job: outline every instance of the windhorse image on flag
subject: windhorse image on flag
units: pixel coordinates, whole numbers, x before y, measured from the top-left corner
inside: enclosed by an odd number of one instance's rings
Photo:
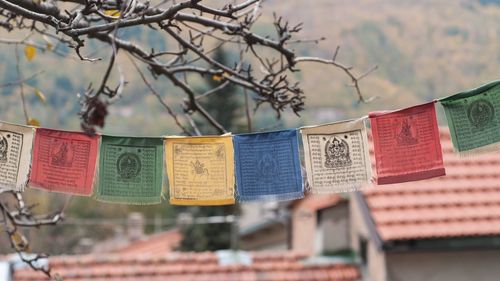
[[[369,182],[372,178],[371,163],[369,152],[369,148],[366,130],[364,123],[365,118],[342,121],[334,123],[315,126],[311,126],[305,127],[300,130],[302,136],[304,149],[304,160],[307,174],[308,186],[308,191],[314,194],[323,194],[345,192],[358,190]]]
[[[298,134],[296,129],[280,131],[237,135],[233,136],[233,140],[235,153],[235,164],[237,184],[237,199],[241,201],[264,200],[292,200],[304,197],[304,191],[298,147]]]
[[[100,157],[99,161],[98,184],[94,195],[97,200],[107,202],[114,203],[135,204],[139,205],[146,204],[156,204],[161,202],[163,178],[163,138],[129,137],[123,137],[107,136],[103,135],[101,139]]]
[[[439,100],[444,109],[450,132],[452,142],[456,151],[463,155],[468,155],[476,153],[496,151],[500,150],[500,112],[500,81],[495,81],[474,89],[456,94]]]

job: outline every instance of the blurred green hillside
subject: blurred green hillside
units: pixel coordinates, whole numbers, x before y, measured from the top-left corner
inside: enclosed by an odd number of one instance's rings
[[[285,17],[304,21],[304,33],[309,38],[326,36],[327,40],[322,42],[315,48],[308,46],[308,55],[318,55],[329,56],[337,45],[341,46],[340,58],[345,62],[354,66],[361,72],[375,64],[379,66],[378,70],[361,83],[366,96],[380,96],[378,100],[366,105],[352,106],[355,100],[350,91],[344,86],[347,82],[338,71],[331,71],[328,67],[311,64],[303,68],[302,79],[308,98],[307,103],[308,109],[319,107],[330,107],[338,109],[340,117],[353,117],[374,109],[388,109],[402,107],[448,95],[497,79],[500,60],[500,8],[496,5],[487,5],[490,1],[439,1],[383,0],[341,1],[317,0],[312,2],[308,1],[287,1],[287,5],[280,5],[280,0],[267,3],[278,8]]]
[[[360,74],[374,65],[380,68],[363,81],[362,86],[365,96],[379,96],[380,98],[368,104],[358,104],[352,89],[346,86],[349,82],[342,72],[329,66],[310,63],[301,64],[302,71],[296,75],[301,81],[307,96],[305,117],[299,120],[290,113],[285,115],[285,126],[334,120],[364,114],[370,110],[395,108],[433,99],[467,89],[497,78],[500,56],[498,52],[500,45],[500,9],[494,1],[478,0],[447,1],[373,0],[350,1],[346,0],[319,0],[311,1],[289,0],[285,6],[281,0],[264,1],[261,20],[254,28],[258,33],[273,34],[273,28],[271,24],[273,11],[294,23],[304,22],[303,39],[327,37],[318,44],[294,44],[300,55],[330,57],[337,45],[341,46],[339,59],[346,64],[353,65]],[[98,84],[107,64],[108,50],[93,42],[83,51],[93,57],[104,57],[103,61],[92,63],[79,61],[70,49],[64,46],[55,46],[58,51],[67,55],[63,57],[50,53],[44,54],[39,53],[33,61],[27,62],[19,49],[22,59],[21,65],[24,77],[43,69],[44,73],[28,83],[44,92],[48,100],[48,106],[42,106],[29,88],[30,113],[42,121],[42,125],[72,129],[79,129],[77,116],[78,104],[76,93],[85,90],[89,83]],[[114,134],[146,134],[150,135],[173,134],[179,132],[154,96],[150,95],[126,57],[121,57],[120,61],[128,84],[123,95],[113,106],[104,132]],[[121,35],[127,39],[162,50],[171,47],[167,39],[151,29],[130,28]],[[0,119],[12,121],[22,121],[17,89],[1,88]],[[0,83],[16,80],[14,46],[0,45]],[[182,94],[162,77],[154,85],[164,95],[164,99],[178,110]],[[262,127],[273,126],[273,113],[258,115],[256,123]],[[198,89],[203,87],[203,77],[195,77],[190,80]],[[11,38],[23,38],[23,34],[7,34]],[[32,41],[44,44],[42,38],[32,37]]]

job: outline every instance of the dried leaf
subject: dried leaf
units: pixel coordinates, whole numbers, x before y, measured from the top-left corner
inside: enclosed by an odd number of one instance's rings
[[[212,78],[213,80],[218,82],[222,80],[223,78],[223,76],[218,74],[216,74],[212,76]]]
[[[108,113],[107,107],[107,103],[104,102],[97,98],[86,98],[83,102],[83,106],[84,110],[80,112],[81,118],[81,126],[84,131],[90,134],[94,134],[96,130],[95,131],[95,127],[99,127],[103,128],[105,123],[105,119]]]
[[[35,94],[43,104],[46,104],[46,98],[44,94],[39,89],[35,88]]]
[[[227,78],[231,76],[232,75],[227,72],[224,72],[223,75],[226,79]]]
[[[24,51],[26,58],[30,61],[35,57],[36,53],[36,48],[32,45],[29,44],[25,46]]]
[[[104,10],[104,12],[103,13],[108,16],[113,17],[117,17],[117,19],[121,15],[119,10],[113,9],[109,9],[111,10]]]
[[[27,123],[27,125],[38,127],[40,127],[40,121],[35,118],[30,118]]]

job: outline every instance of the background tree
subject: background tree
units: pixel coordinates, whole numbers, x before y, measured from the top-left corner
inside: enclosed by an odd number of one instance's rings
[[[206,87],[201,91],[207,93],[200,102],[200,103],[214,119],[219,120],[220,124],[229,131],[234,133],[238,133],[244,131],[244,125],[242,121],[242,117],[241,110],[244,103],[243,94],[242,90],[227,81],[225,75],[212,75],[214,76],[204,78]],[[228,53],[223,47],[215,49],[212,59],[224,65],[229,65],[237,63],[237,60],[231,59],[230,53]],[[198,126],[203,134],[215,134],[218,132],[214,128],[202,120],[198,120]],[[218,89],[220,86],[221,90],[209,92],[212,89]]]
[[[292,47],[295,42],[303,42],[294,37],[301,29],[301,23],[293,25],[279,16],[274,17],[274,34],[261,35],[255,32],[253,27],[259,18],[262,0],[251,0],[210,5],[200,0],[168,1],[122,0],[0,0],[0,27],[8,31],[27,31],[28,37],[17,40],[1,39],[2,43],[23,46],[26,58],[32,59],[37,50],[51,51],[63,57],[69,54],[54,47],[54,43],[74,50],[83,66],[91,67],[97,62],[105,59],[109,62],[97,81],[89,81],[87,89],[79,94],[81,126],[86,133],[94,133],[97,128],[104,126],[109,106],[124,94],[126,88],[136,86],[127,82],[131,76],[139,75],[148,88],[172,118],[184,135],[197,135],[201,133],[193,118],[198,118],[211,126],[216,133],[225,133],[229,130],[207,110],[200,100],[231,85],[251,95],[257,108],[265,104],[276,113],[278,119],[286,109],[298,114],[304,107],[304,92],[292,74],[298,70],[301,63],[312,62],[331,65],[342,70],[349,78],[360,102],[365,100],[360,91],[359,80],[367,74],[355,75],[350,67],[337,61],[338,47],[328,59],[316,57],[299,56]],[[1,221],[14,249],[20,252],[25,250],[25,241],[20,228],[55,224],[61,220],[63,208],[50,215],[34,215],[31,205],[25,203],[22,194],[0,189],[0,203]],[[177,112],[154,87],[162,82],[177,88],[185,95],[181,111]],[[17,62],[17,79],[8,82],[8,86],[19,86],[25,122],[36,126],[38,121],[30,116],[26,103],[24,88],[26,80],[40,74],[36,73],[24,78]],[[135,28],[159,36],[166,36],[169,45],[153,45],[154,41],[137,42],[127,36],[127,31]],[[224,45],[232,45],[239,51],[237,63],[225,64],[214,59],[209,55]],[[200,77],[220,77],[224,82],[204,92],[197,91],[193,84]],[[125,71],[125,62],[131,62],[137,71]],[[245,108],[247,124],[252,124],[247,102]],[[94,56],[96,50],[108,52],[108,56]],[[36,258],[26,260],[33,268]],[[38,44],[32,40],[39,40],[48,43]],[[149,71],[149,77],[145,74],[144,67]],[[66,88],[72,88],[67,83],[63,83]],[[37,96],[44,99],[40,91]],[[15,56],[20,56],[16,49]]]
[[[219,223],[217,224],[189,224],[182,227],[182,234],[183,240],[181,241],[180,250],[185,251],[212,251],[224,249],[229,249],[231,246],[231,235],[237,235],[237,228],[234,228],[231,223]],[[209,92],[200,103],[206,108],[207,112],[217,120],[220,120],[221,125],[234,133],[241,132],[243,127],[238,112],[241,108],[242,102],[242,93],[233,85],[230,84],[217,92]],[[193,217],[207,217],[236,215],[238,208],[236,204],[229,206],[189,207],[184,209]],[[223,86],[226,82],[224,76],[215,75],[205,79],[205,91]],[[214,53],[212,59],[224,65],[229,65],[231,59],[228,53],[222,48],[218,48]],[[217,133],[213,128],[205,123],[201,122],[198,126],[203,134],[213,134]]]

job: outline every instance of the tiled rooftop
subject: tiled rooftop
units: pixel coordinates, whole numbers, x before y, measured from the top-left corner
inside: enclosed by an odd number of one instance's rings
[[[172,252],[165,255],[156,257],[135,255],[113,255],[65,256],[54,257],[49,260],[53,274],[58,274],[66,281],[126,281],[139,280],[200,281],[283,281],[287,280],[294,281],[360,281],[360,275],[356,267],[352,265],[340,264],[305,264],[300,261],[306,256],[289,252],[279,253],[251,253],[252,261],[251,265],[220,265],[217,255],[213,253],[184,253]],[[33,281],[50,280],[41,274],[30,269],[22,269],[15,272],[14,281]]]
[[[454,153],[448,129],[441,129],[441,138],[446,176],[421,181],[398,184],[376,186],[364,192],[364,196],[381,239],[385,241],[419,239],[493,235],[500,235],[500,153],[493,153],[463,158]]]

